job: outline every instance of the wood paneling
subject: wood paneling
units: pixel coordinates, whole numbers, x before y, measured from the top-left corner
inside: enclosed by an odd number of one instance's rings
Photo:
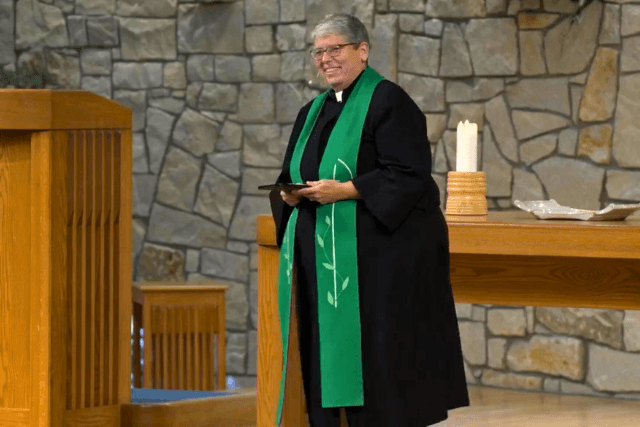
[[[0,408],[31,408],[31,376],[29,358],[31,343],[29,331],[31,307],[29,284],[31,283],[31,202],[30,193],[31,159],[30,135],[23,132],[0,132],[0,371],[2,375],[0,382]]]
[[[117,344],[121,341],[127,342],[130,333],[128,328],[125,335],[122,330],[122,311],[131,312],[119,300],[130,277],[121,272],[122,259],[118,254],[127,253],[125,248],[116,247],[116,242],[122,241],[119,234],[131,229],[119,229],[122,211],[128,209],[119,202],[125,198],[118,195],[127,191],[121,184],[121,176],[125,167],[122,161],[121,131],[69,131],[64,159],[69,159],[66,177],[68,192],[66,198],[68,212],[65,219],[68,230],[66,234],[68,267],[67,272],[68,315],[71,325],[68,329],[67,368],[69,375],[66,393],[67,409],[72,410],[114,405],[128,398],[119,395],[122,390],[115,386],[129,369],[129,363],[123,364],[123,350],[129,349]]]
[[[258,300],[258,344],[257,387],[258,391],[257,410],[258,415],[257,426],[262,427],[272,426],[276,419],[277,408],[283,361],[282,354],[282,345],[278,309],[277,295],[278,259],[279,249],[260,245],[258,249],[258,281],[259,285]],[[282,426],[287,427],[301,427],[308,426],[304,397],[304,389],[302,383],[297,321],[297,314],[294,309],[291,314],[290,338],[288,358],[287,375],[285,382],[285,392],[282,419]],[[295,286],[291,297],[295,299]]]
[[[69,410],[65,412],[64,419],[64,427],[81,427],[114,426],[121,427],[121,405],[117,404],[115,405],[106,405],[76,410]]]
[[[131,129],[131,110],[115,102],[86,91],[71,91],[40,89],[3,89],[0,93],[0,130],[6,129],[15,130],[27,129],[32,130],[51,130],[108,129]]]
[[[7,427],[31,427],[31,412],[27,409],[14,409],[0,408],[0,426]]]
[[[510,255],[603,258],[623,258],[640,259],[638,244],[640,240],[640,216],[632,216],[623,221],[578,221],[556,220],[537,220],[533,215],[523,212],[493,212],[489,213],[487,222],[477,223],[448,222],[451,253]]]
[[[451,255],[451,279],[455,301],[461,303],[476,303],[504,305],[513,305],[608,308],[636,310],[640,308],[640,260],[628,259],[609,259],[605,261],[593,258],[571,257],[517,256],[476,254],[455,254]]]

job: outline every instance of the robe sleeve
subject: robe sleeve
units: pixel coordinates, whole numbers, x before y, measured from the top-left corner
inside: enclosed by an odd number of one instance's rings
[[[291,182],[289,168],[291,159],[295,145],[304,125],[311,103],[309,103],[300,110],[293,126],[284,158],[282,170],[275,183],[286,183]],[[290,216],[294,208],[285,203],[277,190],[272,190],[269,195],[271,208],[274,219],[276,231],[276,238],[277,246],[281,248],[284,232]]]
[[[391,82],[382,81],[373,95],[369,111],[376,155],[376,169],[355,177],[352,182],[361,194],[364,205],[383,226],[391,233],[398,228],[429,190],[431,178],[431,153],[426,130],[426,120],[424,115],[405,91]]]

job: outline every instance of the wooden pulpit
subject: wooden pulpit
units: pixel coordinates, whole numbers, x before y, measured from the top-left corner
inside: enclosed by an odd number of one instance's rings
[[[131,110],[114,102],[85,91],[21,90],[0,90],[0,425],[20,427],[102,426],[120,427],[120,405],[130,399],[131,260],[132,182]]]

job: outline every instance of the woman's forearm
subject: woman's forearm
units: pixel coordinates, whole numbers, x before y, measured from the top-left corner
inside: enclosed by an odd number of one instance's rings
[[[360,199],[362,198],[360,193],[355,186],[352,181],[348,181],[341,183],[342,198],[343,200],[354,199]]]

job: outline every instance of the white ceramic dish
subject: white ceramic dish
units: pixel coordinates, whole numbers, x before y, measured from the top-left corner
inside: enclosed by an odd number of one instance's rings
[[[597,211],[572,208],[559,205],[554,199],[549,200],[529,201],[524,202],[517,200],[513,202],[515,206],[521,209],[534,214],[539,219],[561,219],[580,220],[599,221],[622,220],[636,211],[640,210],[640,204],[610,204],[605,208]]]

